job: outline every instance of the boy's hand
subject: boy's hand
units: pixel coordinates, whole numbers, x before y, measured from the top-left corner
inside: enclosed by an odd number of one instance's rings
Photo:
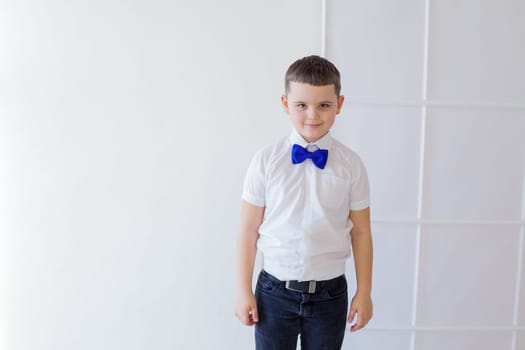
[[[235,314],[244,325],[251,326],[258,322],[258,315],[255,297],[254,297],[253,293],[242,293],[237,295],[235,309]]]
[[[354,332],[366,326],[366,325],[372,317],[372,313],[373,307],[371,298],[369,294],[356,294],[352,299],[348,318],[347,322],[352,323],[357,313],[357,322],[351,325],[350,331]]]

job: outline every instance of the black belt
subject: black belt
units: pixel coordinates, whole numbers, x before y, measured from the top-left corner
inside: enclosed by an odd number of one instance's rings
[[[316,280],[308,281],[302,281],[294,280],[282,281],[278,279],[266,271],[262,269],[261,273],[265,274],[269,278],[279,283],[282,283],[286,289],[298,292],[313,294],[317,293],[324,287],[332,285],[334,283],[340,283],[339,279],[345,279],[345,275],[340,276],[329,280],[315,281]]]
[[[321,284],[316,281],[306,281],[288,280],[290,281],[285,281],[285,287],[286,289],[298,292],[305,292],[310,294],[314,294],[320,291]]]

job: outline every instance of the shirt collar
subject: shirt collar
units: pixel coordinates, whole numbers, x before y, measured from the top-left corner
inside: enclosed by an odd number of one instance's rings
[[[323,149],[330,150],[332,143],[332,138],[330,132],[326,134],[320,139],[315,142],[310,143],[305,140],[304,139],[296,130],[297,129],[293,128],[290,137],[290,144],[293,145],[293,144],[297,144],[305,148],[309,145],[315,145],[321,149]]]

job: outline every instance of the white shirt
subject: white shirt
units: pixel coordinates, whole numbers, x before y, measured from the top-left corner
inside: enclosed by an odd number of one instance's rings
[[[256,245],[263,255],[263,269],[281,280],[326,280],[345,274],[345,260],[351,255],[351,244],[350,231],[353,225],[349,219],[349,210],[360,210],[369,207],[369,184],[366,170],[358,155],[328,134],[313,144],[307,143],[294,128],[290,136],[262,149],[255,154],[246,174],[242,198],[250,204],[265,208],[263,221],[259,229],[260,236]],[[309,158],[299,164],[291,164],[291,150],[293,144],[298,144],[311,150],[316,146],[322,149],[328,149],[328,159],[324,169],[317,168]]]

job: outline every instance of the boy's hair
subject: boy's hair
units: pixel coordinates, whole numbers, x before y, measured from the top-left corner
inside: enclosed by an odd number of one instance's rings
[[[285,75],[285,94],[288,94],[291,82],[304,83],[316,86],[320,86],[333,84],[335,88],[335,94],[339,97],[341,88],[340,73],[333,63],[324,58],[315,55],[311,55],[297,60],[290,65]]]

